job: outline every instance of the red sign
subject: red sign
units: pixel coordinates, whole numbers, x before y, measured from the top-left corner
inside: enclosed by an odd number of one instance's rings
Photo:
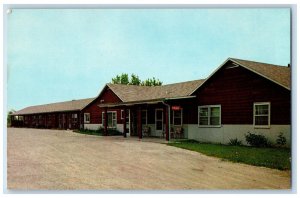
[[[181,107],[179,106],[172,106],[171,109],[174,110],[181,110]]]

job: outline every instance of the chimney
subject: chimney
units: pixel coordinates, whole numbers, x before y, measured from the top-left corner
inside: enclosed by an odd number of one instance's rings
[[[290,68],[290,64],[286,65]]]

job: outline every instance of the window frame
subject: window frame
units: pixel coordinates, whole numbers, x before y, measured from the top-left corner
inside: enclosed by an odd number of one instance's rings
[[[180,125],[175,125],[174,120],[175,120],[175,116],[174,117],[175,113],[173,112],[178,111],[179,111],[179,110],[172,110],[173,116],[172,115],[173,119],[173,126],[182,126],[183,124],[183,108],[180,109],[180,115],[181,123]],[[180,118],[178,117],[176,117],[176,118]]]
[[[253,105],[253,124],[254,128],[270,128],[271,124],[271,102],[254,102]],[[266,125],[256,125],[255,122],[255,118],[258,116],[267,116],[262,114],[260,115],[256,115],[255,112],[255,107],[260,105],[268,105],[268,124]]]
[[[221,105],[219,104],[217,105],[204,105],[198,106],[198,127],[203,128],[220,128],[222,125],[221,119],[222,117]],[[215,108],[213,107],[218,107],[220,110],[220,115],[219,113],[220,117],[219,115],[220,120],[218,125],[212,125],[210,124],[211,116],[211,108]],[[208,110],[208,125],[200,125],[200,117],[199,113],[201,108],[207,108]]]
[[[121,110],[121,119],[124,119],[124,110]]]
[[[107,111],[107,115],[109,113],[115,113],[115,118],[116,124],[115,128],[114,126],[110,127],[108,123],[107,129],[108,128],[113,129],[117,129],[117,123],[118,125],[117,120],[117,111]],[[104,121],[103,123],[104,117],[104,113],[106,112],[102,111],[102,125],[104,128]],[[114,119],[112,117],[112,123]]]
[[[90,113],[84,113],[84,123],[90,123]],[[86,115],[89,115],[89,120],[87,122],[86,118]]]

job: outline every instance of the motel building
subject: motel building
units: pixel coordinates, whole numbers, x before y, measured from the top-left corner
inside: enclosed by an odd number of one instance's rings
[[[109,129],[115,129],[123,133],[124,137],[133,136],[138,138],[157,137],[168,139],[194,139],[200,141],[227,144],[230,140],[236,138],[246,144],[245,134],[249,132],[263,135],[274,143],[281,132],[287,140],[288,145],[290,144],[291,130],[291,72],[289,66],[282,66],[237,59],[229,58],[220,65],[211,75],[204,79],[152,87],[131,85],[113,84],[106,84],[97,97],[50,104],[27,107],[12,114],[12,127],[52,128],[57,129],[85,129],[96,130],[103,127],[105,135],[109,135]]]

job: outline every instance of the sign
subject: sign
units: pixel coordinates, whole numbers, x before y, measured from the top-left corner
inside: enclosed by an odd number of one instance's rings
[[[171,109],[174,110],[181,110],[181,107],[179,106],[172,106]]]

